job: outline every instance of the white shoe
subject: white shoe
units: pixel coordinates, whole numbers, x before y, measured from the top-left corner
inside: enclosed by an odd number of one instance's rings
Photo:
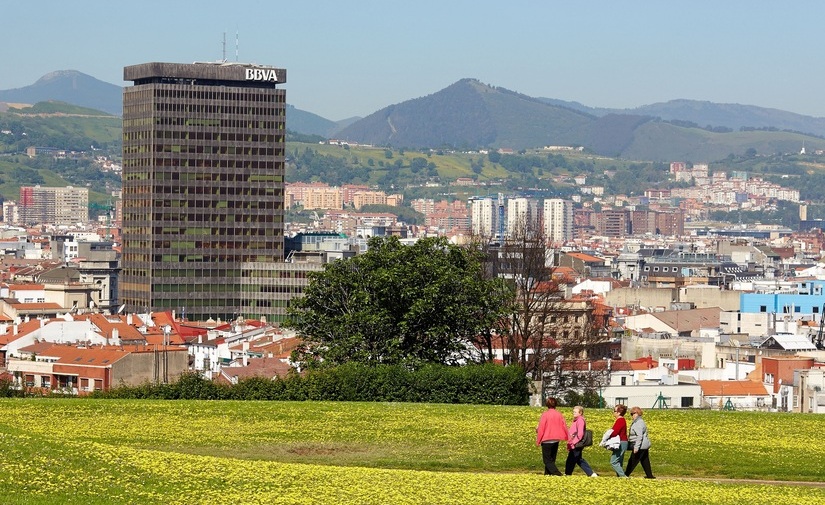
[[[594,473],[591,473],[590,477],[594,478],[599,476],[598,475],[596,472],[592,472]]]

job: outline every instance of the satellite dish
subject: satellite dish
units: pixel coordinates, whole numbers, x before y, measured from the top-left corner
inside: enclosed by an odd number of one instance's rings
[[[116,313],[117,314],[121,314],[125,308],[126,304],[124,304],[120,306]]]

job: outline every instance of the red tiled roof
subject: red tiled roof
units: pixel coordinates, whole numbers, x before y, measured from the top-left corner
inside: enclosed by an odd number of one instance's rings
[[[586,370],[599,371],[603,371],[608,370],[608,363],[611,372],[622,371],[629,371],[633,369],[628,361],[618,360],[594,360],[590,361],[586,360],[573,360],[575,361],[565,360],[562,366],[565,370],[574,371],[582,371]]]
[[[144,336],[135,326],[127,324],[124,316],[117,315],[111,316],[107,316],[100,314],[90,314],[89,321],[100,330],[101,335],[107,338],[114,338],[113,334],[113,330],[117,329],[119,339],[127,341],[134,340],[145,340]],[[142,324],[139,318],[138,323]]]
[[[9,284],[8,287],[10,291],[15,291],[36,290],[44,290],[45,286],[42,284]]]
[[[604,263],[605,260],[603,258],[599,258],[594,256],[583,253],[577,252],[568,252],[567,255],[585,262],[588,263]]]
[[[72,346],[51,344],[51,347],[40,352],[40,355],[44,355],[53,356],[58,358],[57,363],[62,364],[66,364],[90,366],[109,366],[129,354],[129,351],[118,349],[120,348],[102,348],[98,347],[86,348],[80,348]]]
[[[704,396],[765,396],[769,394],[765,387],[761,381],[742,380],[738,381],[710,380],[698,380]]]
[[[50,309],[63,310],[63,308],[60,304],[48,302],[49,303],[9,303],[10,306],[18,310],[35,310]]]
[[[5,334],[0,335],[0,344],[4,345],[14,341],[22,337],[35,330],[40,328],[40,320],[36,319],[31,319],[30,321],[17,325],[17,333],[13,335],[14,325],[9,325]]]

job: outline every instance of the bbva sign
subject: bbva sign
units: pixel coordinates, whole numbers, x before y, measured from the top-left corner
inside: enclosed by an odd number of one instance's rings
[[[248,80],[263,81],[267,81],[278,82],[277,74],[275,69],[268,69],[250,68],[246,68],[245,71],[245,79]]]

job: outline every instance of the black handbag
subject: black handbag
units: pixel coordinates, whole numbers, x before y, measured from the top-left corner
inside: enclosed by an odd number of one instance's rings
[[[592,430],[586,429],[585,428],[583,437],[575,444],[574,448],[581,448],[588,447],[593,445],[593,434]]]

